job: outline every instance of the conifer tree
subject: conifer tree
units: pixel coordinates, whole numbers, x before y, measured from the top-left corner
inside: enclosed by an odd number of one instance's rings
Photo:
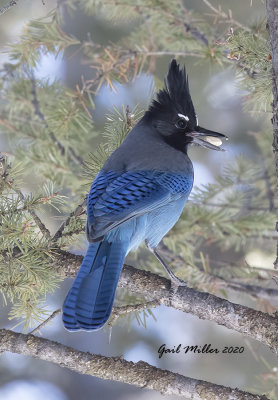
[[[237,157],[219,173],[215,182],[196,188],[179,221],[160,245],[160,250],[178,276],[187,282],[198,303],[198,292],[207,292],[220,298],[210,297],[215,303],[205,316],[188,303],[189,310],[202,318],[207,318],[260,340],[278,354],[278,347],[274,332],[278,323],[268,312],[273,310],[271,299],[278,297],[278,287],[270,284],[275,272],[246,265],[245,256],[252,249],[272,252],[277,235],[275,221],[277,205],[275,164],[273,155],[270,116],[272,112],[272,54],[265,20],[253,26],[246,26],[233,18],[232,11],[224,11],[207,0],[199,0],[207,12],[201,13],[187,8],[183,1],[153,0],[149,1],[119,0],[65,0],[58,2],[57,8],[43,18],[31,21],[26,25],[18,42],[8,46],[9,60],[0,72],[0,130],[3,140],[0,162],[0,224],[1,228],[0,255],[0,290],[5,303],[11,303],[10,317],[23,326],[26,333],[37,324],[41,328],[52,318],[59,314],[59,310],[49,310],[45,300],[47,294],[57,290],[64,276],[74,276],[82,259],[71,252],[82,244],[84,233],[86,196],[94,177],[112,151],[116,149],[143,114],[146,108],[139,105],[133,109],[127,104],[108,113],[103,132],[96,127],[93,116],[96,96],[103,85],[108,84],[114,91],[116,82],[129,83],[142,72],[152,73],[159,87],[161,83],[156,75],[156,68],[161,57],[176,58],[182,63],[189,57],[201,63],[217,65],[219,69],[233,67],[238,85],[247,94],[243,99],[245,110],[261,120],[261,131],[249,133],[257,145],[257,160]],[[132,269],[125,269],[120,285],[128,289],[118,294],[118,302],[110,321],[111,326],[121,318],[136,319],[139,324],[147,325],[147,319],[152,313],[152,308],[162,303],[186,310],[180,297],[171,303],[169,298],[148,297],[146,292],[134,293],[134,282],[146,276],[160,292],[163,283],[157,275],[163,273],[153,257],[147,257],[142,248],[133,257],[133,265],[151,271],[155,276]],[[128,22],[129,34],[112,43],[105,44],[96,43],[89,35],[84,40],[67,31],[66,18],[72,18],[77,12],[111,21],[117,26]],[[90,66],[92,74],[80,77],[75,88],[69,88],[61,82],[36,78],[36,68],[44,55],[62,55],[66,58],[78,53],[81,63]],[[262,326],[269,326],[270,332],[253,332],[243,306],[234,313],[239,318],[247,318],[246,327],[230,323],[234,315],[225,316],[219,310],[232,291],[248,294],[259,311],[264,306],[264,312],[254,311]],[[39,356],[25,349],[25,336],[2,330],[0,334],[0,351],[16,348],[18,352]],[[166,387],[140,381],[124,372],[124,382],[156,389],[164,393],[179,393],[175,383]],[[277,372],[257,390],[269,393],[269,399],[277,399]],[[198,381],[197,384],[214,393],[215,399],[225,399],[230,389]],[[263,397],[235,391],[235,399],[258,399]],[[196,395],[194,389],[184,381],[180,394]],[[66,366],[74,369],[73,360],[85,360],[80,352],[65,362]],[[56,347],[44,339],[40,342],[34,339],[34,346]],[[225,254],[233,254],[234,263],[225,262]],[[63,363],[54,354],[48,360],[59,364]],[[91,371],[93,375],[113,379],[111,375],[99,374]],[[153,94],[151,89],[146,98],[149,102]],[[151,376],[155,379],[157,371],[151,371]],[[98,141],[92,152],[87,151]],[[115,362],[115,371],[120,366]]]

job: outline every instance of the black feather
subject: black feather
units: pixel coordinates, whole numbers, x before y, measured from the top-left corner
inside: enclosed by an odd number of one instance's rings
[[[157,94],[157,98],[154,100],[152,102],[147,113],[150,114],[147,116],[158,117],[165,113],[175,113],[173,114],[181,113],[193,117],[195,120],[195,111],[190,94],[188,81],[188,77],[186,73],[185,67],[180,68],[175,59],[173,59],[170,64],[168,73],[164,81],[165,84],[164,89],[160,90]]]

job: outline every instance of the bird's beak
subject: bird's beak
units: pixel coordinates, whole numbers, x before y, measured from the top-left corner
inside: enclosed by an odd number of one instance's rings
[[[206,148],[207,148],[219,151],[226,151],[220,146],[222,145],[222,141],[223,139],[228,140],[228,138],[226,135],[216,132],[208,130],[204,128],[197,126],[194,131],[188,134],[190,136],[193,138],[193,143],[195,143]]]

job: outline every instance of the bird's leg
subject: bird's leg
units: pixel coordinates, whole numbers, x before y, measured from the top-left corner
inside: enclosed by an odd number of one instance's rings
[[[168,274],[170,278],[172,284],[176,286],[187,286],[186,282],[177,277],[171,270],[164,260],[162,258],[158,253],[156,249],[149,246],[147,242],[146,243],[146,244],[148,248],[155,256],[159,261],[164,268],[165,270]]]

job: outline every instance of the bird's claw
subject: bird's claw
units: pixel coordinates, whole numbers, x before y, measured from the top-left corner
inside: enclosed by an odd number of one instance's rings
[[[187,283],[173,274],[170,277],[171,283],[171,287],[187,286]]]

